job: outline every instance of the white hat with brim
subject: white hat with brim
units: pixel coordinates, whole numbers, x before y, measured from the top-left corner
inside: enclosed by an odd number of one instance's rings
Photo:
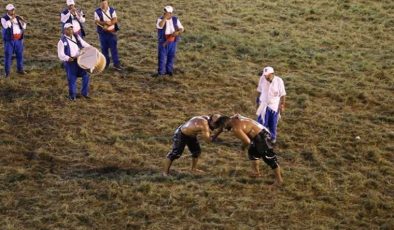
[[[74,0],[67,0],[66,2],[67,6],[74,5],[75,5],[75,4]]]
[[[65,23],[63,28],[66,29],[74,26],[70,23]]]
[[[15,9],[14,5],[12,4],[8,4],[6,7],[7,12],[8,11],[12,11],[11,10]]]
[[[172,6],[165,6],[164,9],[164,11],[169,13],[173,13],[174,10]]]
[[[273,67],[267,66],[269,67],[265,67],[263,70],[263,75],[266,76],[270,74],[274,73],[274,71]]]

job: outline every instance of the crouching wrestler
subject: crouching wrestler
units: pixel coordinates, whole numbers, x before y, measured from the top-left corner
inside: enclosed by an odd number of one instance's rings
[[[236,137],[241,140],[243,144],[241,149],[245,150],[249,146],[248,152],[248,156],[251,161],[252,171],[251,177],[261,177],[259,166],[259,159],[263,159],[263,161],[273,169],[275,174],[275,180],[274,185],[281,185],[283,181],[281,174],[281,170],[276,157],[271,141],[271,135],[268,129],[263,126],[254,120],[240,115],[236,114],[229,119],[225,126],[224,130],[231,130]],[[218,133],[216,137],[220,134]]]
[[[200,173],[204,171],[197,169],[198,159],[201,153],[201,149],[197,136],[200,134],[203,140],[209,143],[212,140],[211,135],[211,131],[218,129],[222,129],[230,117],[222,116],[218,114],[208,116],[197,116],[192,118],[182,125],[177,128],[174,134],[173,139],[173,146],[171,151],[167,155],[164,166],[164,170],[163,175],[168,176],[173,161],[181,156],[184,150],[185,146],[187,146],[192,156],[192,162],[191,171],[195,173]]]

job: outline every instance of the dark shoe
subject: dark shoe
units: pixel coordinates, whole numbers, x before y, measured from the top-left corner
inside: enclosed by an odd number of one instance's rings
[[[27,72],[23,70],[19,71],[17,71],[18,74],[23,75],[27,74]]]
[[[165,75],[166,74],[153,73],[155,74],[150,75],[155,78],[158,77],[164,77]]]
[[[166,74],[172,77],[173,76],[173,72],[169,72],[169,73]]]
[[[123,71],[123,67],[122,67],[119,65],[114,65],[113,68],[118,71]]]
[[[75,101],[76,99],[76,97],[66,96],[67,99],[71,101]]]
[[[88,100],[92,100],[92,98],[88,96],[83,96],[84,99]]]

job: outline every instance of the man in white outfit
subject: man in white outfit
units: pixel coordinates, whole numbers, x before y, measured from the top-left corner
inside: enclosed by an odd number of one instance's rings
[[[7,12],[2,18],[1,16],[2,33],[4,48],[4,62],[5,76],[7,79],[10,75],[10,70],[12,62],[12,56],[14,52],[16,56],[17,66],[17,73],[23,75],[27,73],[24,70],[23,60],[24,42],[24,32],[26,28],[26,21],[20,16],[16,15],[14,5],[9,4],[5,7]]]
[[[280,115],[280,113],[284,112],[285,106],[285,99],[286,93],[284,84],[283,80],[279,77],[274,75],[274,69],[271,67],[265,67],[259,81],[258,88],[257,86],[258,97],[256,98],[257,110],[256,115],[258,116],[257,121],[261,124],[268,128],[271,134],[272,143],[276,143],[277,129],[277,125]]]
[[[74,0],[66,0],[67,8],[62,11],[60,18],[62,25],[62,29],[66,23],[71,23],[73,27],[73,30],[74,34],[77,34],[83,38],[86,36],[83,26],[83,24],[86,21],[85,16],[81,10],[77,9]]]
[[[179,39],[180,34],[184,32],[184,28],[179,19],[179,18],[173,15],[174,9],[172,6],[165,6],[163,15],[158,18],[157,21],[156,26],[158,34],[158,72],[153,76],[162,76],[166,75],[173,76],[175,59],[177,46]]]

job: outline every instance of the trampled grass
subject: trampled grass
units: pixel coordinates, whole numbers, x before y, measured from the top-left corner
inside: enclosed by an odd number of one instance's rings
[[[15,3],[18,14],[25,16],[29,21],[25,42],[25,62],[29,75],[21,77],[15,74],[8,80],[0,79],[0,229],[282,229],[393,229],[394,191],[393,149],[394,127],[393,123],[394,55],[394,4],[390,1],[359,1],[349,0],[327,1],[239,1],[171,1],[186,30],[179,44],[175,78],[154,79],[149,76],[156,70],[156,40],[155,21],[167,1],[110,1],[117,9],[120,21],[119,44],[121,60],[127,68],[123,74],[110,70],[101,75],[92,77],[91,86],[92,101],[80,100],[72,104],[66,100],[67,88],[64,71],[60,67],[56,51],[60,26],[58,14],[64,5],[62,0],[50,4],[44,0],[30,1],[21,0]],[[229,115],[236,113],[254,117],[254,100],[259,71],[266,65],[272,65],[285,82],[288,95],[286,111],[279,125],[278,156],[284,172],[285,185],[280,189],[270,190],[265,186],[274,178],[272,172],[266,165],[260,164],[264,177],[256,180],[248,177],[249,161],[240,151],[240,142],[230,135],[224,133],[217,144],[202,143],[201,169],[208,171],[205,175],[194,175],[188,172],[191,160],[188,152],[173,164],[173,177],[161,177],[162,163],[171,146],[171,139],[175,128],[192,116],[217,112]],[[98,41],[92,17],[97,1],[76,2],[87,14],[87,41],[98,48]]]

